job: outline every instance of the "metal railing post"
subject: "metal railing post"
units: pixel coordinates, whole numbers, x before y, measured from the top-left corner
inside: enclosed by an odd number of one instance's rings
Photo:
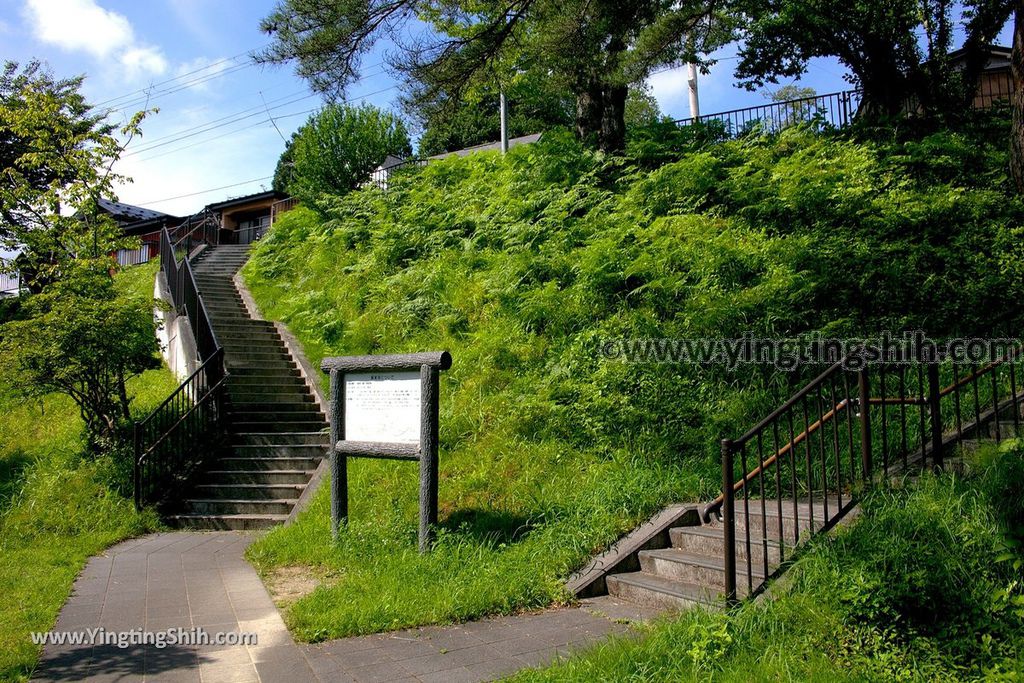
[[[943,443],[942,434],[943,428],[941,414],[941,392],[939,376],[939,366],[937,360],[931,360],[927,366],[928,390],[928,400],[931,426],[930,433],[933,465],[937,470],[943,467]],[[998,413],[995,418],[998,420]]]
[[[870,418],[870,378],[868,368],[865,366],[858,371],[858,400],[861,443],[861,456],[863,480],[868,481],[873,474],[872,453],[872,438]]]
[[[723,515],[724,565],[724,586],[726,603],[730,606],[737,603],[735,524],[733,457],[733,443],[731,439],[723,439],[721,443],[722,476],[723,494]]]

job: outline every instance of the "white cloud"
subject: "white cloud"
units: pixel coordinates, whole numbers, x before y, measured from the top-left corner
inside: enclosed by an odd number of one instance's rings
[[[159,48],[138,43],[131,24],[124,15],[102,8],[93,0],[26,0],[25,15],[36,38],[41,41],[71,52],[85,52],[102,61],[116,63],[122,67],[127,77],[134,78],[146,75],[159,75],[167,70],[167,62]]]
[[[168,64],[162,53],[156,47],[131,47],[120,56],[120,63],[124,66],[129,79],[148,74],[161,74],[167,71]]]

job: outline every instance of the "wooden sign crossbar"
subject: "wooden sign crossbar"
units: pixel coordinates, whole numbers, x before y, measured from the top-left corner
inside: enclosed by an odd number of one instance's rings
[[[347,457],[360,457],[420,461],[419,508],[419,548],[422,553],[430,549],[437,520],[438,495],[438,406],[439,372],[451,367],[451,356],[447,351],[407,354],[375,355],[325,358],[320,368],[330,374],[330,450],[332,534],[336,537],[340,526],[348,517]],[[418,438],[411,440],[409,421],[416,404],[408,373],[418,371]],[[390,440],[361,441],[345,439],[348,432],[384,437]],[[346,416],[351,410],[368,423],[346,426]],[[358,379],[351,388],[352,395],[346,395],[346,378],[356,375]],[[354,393],[358,386],[358,398]]]

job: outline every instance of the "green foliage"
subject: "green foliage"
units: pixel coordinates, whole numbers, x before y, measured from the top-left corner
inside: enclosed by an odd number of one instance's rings
[[[22,319],[6,323],[0,330],[0,355],[5,369],[3,379],[8,391],[29,398],[59,392],[70,396],[77,406],[93,445],[109,445],[123,435],[130,417],[130,401],[126,386],[127,379],[156,366],[157,345],[151,299],[128,297],[120,294],[108,270],[109,259],[83,260],[67,262],[62,278],[48,285],[42,293],[29,296],[24,304]]]
[[[982,460],[984,479],[983,489],[989,498],[988,503],[997,512],[1005,533],[1016,543],[1024,543],[1024,443],[1017,438],[1003,442],[998,448],[983,450],[979,455]]]
[[[285,150],[286,156],[290,151],[293,165],[287,191],[309,206],[317,206],[323,195],[343,195],[367,181],[370,173],[382,163],[388,155],[403,157],[411,153],[408,134],[403,123],[396,116],[367,104],[356,106],[344,104],[329,105],[311,117],[298,132],[293,145]]]
[[[125,179],[109,171],[125,145],[112,135],[112,128],[86,104],[79,91],[83,79],[56,80],[35,61],[20,69],[16,63],[7,62],[0,77],[0,158],[4,180],[0,187],[0,240],[7,249],[20,251],[18,267],[34,289],[62,276],[64,262],[86,254],[96,258],[128,244],[112,220],[98,209],[97,200],[112,195],[113,182]],[[139,112],[120,132],[129,140],[137,133],[145,112]]]
[[[286,143],[285,148],[277,162],[272,182],[272,189],[277,192],[288,193],[293,178],[294,158],[294,146],[300,131],[295,131]]]
[[[137,513],[130,499],[130,460],[122,460],[120,452],[89,453],[83,436],[84,425],[71,398],[55,393],[27,401],[21,395],[4,391],[0,393],[0,589],[5,597],[0,603],[0,681],[27,681],[40,653],[28,634],[52,629],[58,613],[70,593],[73,582],[88,558],[112,543],[159,527],[153,512]],[[177,385],[175,378],[166,367],[147,371],[127,383],[135,418],[140,418],[158,405]],[[145,299],[151,296],[156,263],[129,269],[114,280],[120,294],[128,299]]]
[[[950,132],[918,140],[863,143],[795,128],[780,135],[710,144],[714,132],[697,126],[660,148],[652,135],[636,158],[615,160],[586,150],[567,133],[549,133],[539,144],[445,160],[391,178],[387,192],[369,187],[322,203],[326,218],[301,208],[286,214],[257,246],[244,274],[265,315],[289,324],[314,362],[324,356],[448,348],[455,362],[442,380],[440,521],[446,532],[438,551],[424,558],[415,553],[415,477],[400,464],[358,462],[350,472],[353,506],[350,524],[337,546],[327,545],[326,491],[297,524],[271,533],[250,551],[263,572],[289,564],[314,564],[330,577],[321,588],[288,609],[289,624],[302,638],[317,639],[538,606],[561,598],[560,579],[624,530],[668,500],[696,500],[716,489],[717,442],[725,435],[740,433],[790,393],[799,376],[780,375],[757,366],[730,373],[717,366],[630,363],[601,357],[602,341],[623,338],[789,337],[816,331],[842,335],[919,327],[933,335],[986,333],[998,313],[1010,326],[1021,319],[1024,281],[1002,266],[1018,248],[1013,227],[1021,225],[1021,203],[1005,193],[1004,151],[986,139]]]
[[[858,519],[850,526],[816,539],[771,591],[770,599],[744,604],[727,615],[696,610],[653,626],[644,638],[615,641],[548,669],[520,674],[514,681],[692,681],[801,680],[838,681],[952,681],[1017,680],[1024,671],[1024,591],[1019,578],[1020,552],[1011,554],[1016,566],[997,557],[1005,543],[999,519],[1004,501],[992,487],[992,469],[1008,466],[997,459],[966,480],[955,475],[925,476],[919,483],[878,491],[867,498]],[[1019,467],[1020,453],[1013,453],[1014,467]]]
[[[403,103],[404,109],[422,125],[423,131],[418,143],[419,156],[430,156],[500,140],[499,90],[488,84],[465,91],[457,101],[445,93],[421,83]],[[528,71],[516,75],[504,84],[508,109],[508,125],[509,137],[528,135],[571,124],[573,103],[565,91],[554,84],[547,74]]]
[[[414,82],[425,86],[424,101],[460,100],[463,92],[477,88],[494,88],[515,79],[515,74],[528,70],[541,75],[576,99],[576,128],[581,137],[607,151],[621,151],[624,141],[627,86],[641,83],[660,66],[694,60],[732,39],[735,14],[729,5],[695,0],[679,2],[618,2],[611,0],[541,0],[509,4],[446,2],[424,4],[408,0],[369,4],[355,0],[324,4],[315,0],[281,0],[261,23],[261,30],[272,36],[272,43],[256,57],[261,61],[280,64],[295,61],[298,74],[309,80],[314,88],[339,97],[358,77],[362,58],[380,39],[390,39],[398,48],[391,61]],[[430,25],[415,41],[406,40],[412,18]]]
[[[910,101],[927,113],[954,116],[968,108],[978,85],[978,77],[987,61],[986,51],[1011,16],[1012,6],[1000,0],[976,0],[955,4],[949,0],[921,3],[911,0],[854,0],[840,4],[825,0],[784,0],[773,3],[750,1],[738,3],[747,18],[736,76],[751,89],[776,82],[779,77],[800,77],[806,70],[811,58],[834,57],[850,70],[853,84],[862,91],[861,119],[903,116]],[[955,32],[965,34],[961,68],[952,68],[949,57]]]
[[[630,88],[625,105],[625,111],[624,115],[627,132],[631,129],[655,124],[662,120],[663,116],[656,99],[651,93],[649,87],[645,85]]]

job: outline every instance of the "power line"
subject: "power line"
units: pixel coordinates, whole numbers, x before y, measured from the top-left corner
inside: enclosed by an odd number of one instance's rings
[[[256,122],[234,130],[227,131],[218,135],[198,141],[160,153],[138,159],[139,162],[148,161],[175,153],[243,132],[271,122],[271,118],[269,117]],[[398,83],[382,89],[361,95],[357,101],[361,102],[369,97],[387,92],[398,87]],[[315,107],[306,110],[279,115],[275,118],[283,119],[311,113],[319,108]],[[149,151],[154,148],[149,148],[138,153]],[[126,153],[122,158],[130,156]],[[346,103],[353,100],[345,100]]]
[[[160,82],[150,84],[149,86],[101,101],[93,104],[97,107],[119,100],[139,95],[144,95],[153,89],[165,85],[169,84],[195,74],[208,70],[225,63],[237,60],[238,58],[250,55],[255,50],[247,50],[240,53],[219,60]],[[255,49],[262,49],[265,45]]]
[[[120,106],[108,108],[103,114],[108,115],[118,112],[123,112],[141,106],[146,106],[153,100],[183,91],[252,67],[253,63],[244,63],[182,83],[176,87],[159,91],[150,91],[145,95],[126,102],[120,103]]]
[[[299,90],[265,102],[265,106],[255,105],[206,122],[178,129],[172,132],[145,142],[140,146],[123,156],[133,156],[184,139],[251,118],[262,113],[268,109],[275,110],[317,96],[317,93],[309,93],[299,96],[305,90]],[[380,75],[383,71],[366,74],[359,79],[355,83]],[[368,67],[372,69],[384,65],[382,62]],[[267,107],[266,104],[275,104],[275,107]]]
[[[267,176],[209,189],[190,193],[177,196],[154,200],[140,202],[140,204],[149,205],[161,203],[200,195],[225,189],[229,189],[235,187],[270,179],[274,176]]]
[[[122,156],[129,157],[172,144],[179,141],[193,137],[261,115],[264,113],[258,110],[237,115],[228,120],[210,124],[203,124],[180,134],[171,135],[158,138],[159,142],[153,142],[126,153]],[[316,94],[308,94],[277,105],[271,109],[278,109],[316,96]]]
[[[266,124],[268,121],[265,119],[235,130],[226,132],[212,138],[201,140],[169,150],[161,152],[136,160],[141,163],[177,153],[189,149],[226,137],[240,133]],[[316,111],[316,107],[302,111],[279,115],[275,118],[279,120],[307,114]]]

